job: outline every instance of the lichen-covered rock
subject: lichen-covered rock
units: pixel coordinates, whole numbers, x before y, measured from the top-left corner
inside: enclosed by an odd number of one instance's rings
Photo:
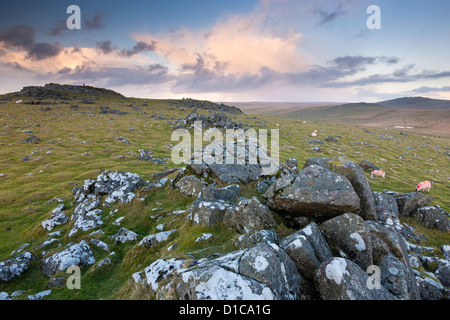
[[[405,216],[409,216],[415,212],[419,208],[428,206],[434,199],[432,196],[424,194],[420,192],[402,193],[390,192],[386,192],[388,193],[394,196],[394,197],[397,202],[400,217]]]
[[[450,261],[446,260],[440,259],[437,266],[436,271],[435,273],[440,282],[446,287],[450,288]]]
[[[251,199],[244,199],[240,201],[234,210],[227,210],[224,215],[223,220],[225,225],[232,227],[243,233],[253,233],[262,230],[272,228],[276,226],[276,222],[269,208],[265,205],[260,203],[256,197],[252,197]]]
[[[316,288],[319,293],[321,298],[325,300],[396,300],[396,297],[391,294],[382,286],[378,287],[369,285],[370,281],[368,274],[355,263],[345,258],[334,257],[328,260],[321,265],[317,271],[315,279]]]
[[[174,258],[169,260],[163,259],[159,259],[152,263],[152,264],[145,268],[146,281],[153,291],[157,291],[161,282],[165,281],[167,279],[181,268],[184,264],[186,260],[178,260]]]
[[[408,282],[408,272],[404,263],[397,258],[393,255],[389,253],[389,254],[385,256],[379,265],[381,278],[381,283],[387,290],[400,299],[406,300],[410,300],[410,293]]]
[[[369,266],[373,264],[371,239],[369,229],[364,220],[359,216],[351,213],[347,213],[328,220],[321,224],[320,227],[328,243],[334,251],[336,256],[340,255],[353,261],[359,265],[362,269],[366,270]]]
[[[69,234],[69,238],[76,234],[78,230],[85,231],[102,226],[103,225],[103,221],[101,220],[101,216],[102,210],[100,209],[96,209],[89,211],[84,214],[78,216],[77,220],[76,220],[72,229]]]
[[[306,238],[311,245],[315,255],[320,262],[321,263],[333,257],[333,255],[328,244],[325,239],[319,227],[315,222],[311,222],[305,227],[298,231],[298,233],[306,237]]]
[[[236,199],[239,194],[242,188],[238,185],[234,184],[235,185],[230,185],[223,188],[218,188],[211,186],[207,186],[202,189],[200,197],[203,199],[208,200],[222,200],[228,202],[232,202]]]
[[[301,232],[297,232],[290,235],[285,238],[280,242],[280,246],[289,256],[296,265],[297,268],[301,275],[313,281],[316,270],[321,264],[315,255],[314,251],[311,245],[305,236]]]
[[[31,261],[36,258],[29,252],[23,252],[14,257],[8,259],[4,261],[0,262],[0,280],[2,281],[7,282],[22,275],[30,267]]]
[[[52,255],[46,258],[41,261],[41,269],[44,275],[48,277],[52,276],[58,272],[66,270],[69,266],[76,265],[91,265],[95,263],[95,259],[93,254],[89,246],[83,239],[82,241]]]
[[[297,269],[296,265],[284,251],[274,243],[261,243],[247,250],[242,256],[239,265],[239,273],[266,284],[272,291],[277,299],[284,300],[296,300],[301,298],[301,288],[303,280]]]
[[[96,180],[94,190],[95,194],[100,195],[108,195],[104,202],[111,203],[116,202],[125,203],[130,202],[135,196],[134,191],[139,187],[143,186],[143,179],[139,175],[132,173],[128,172],[114,171],[105,171],[98,176]]]
[[[249,235],[242,235],[236,240],[235,245],[237,248],[242,249],[253,247],[259,243],[264,242],[270,243],[271,242],[277,244],[278,244],[278,238],[276,233],[275,230],[261,230]]]
[[[444,211],[441,207],[437,206],[425,206],[427,207],[422,207],[418,209],[412,215],[412,217],[422,223],[425,227],[430,228],[436,229],[442,231],[450,231],[450,220],[448,217],[448,213]]]
[[[196,177],[193,175],[183,176],[178,182],[175,183],[175,187],[181,192],[187,195],[197,197],[200,192],[202,192],[203,188],[204,188],[206,183],[201,181]]]
[[[198,300],[205,299],[242,300],[279,299],[283,300],[300,298],[302,279],[293,263],[285,252],[275,244],[261,243],[254,247],[230,253],[212,260],[206,259],[185,270],[180,270],[178,277],[177,293],[181,299],[189,299]]]
[[[373,192],[373,196],[375,203],[375,209],[377,221],[384,223],[389,219],[395,219],[399,217],[397,202],[393,196],[387,193],[383,193]]]
[[[137,240],[139,236],[138,234],[134,232],[121,227],[117,233],[109,237],[113,239],[115,239],[114,240],[116,244],[120,244],[124,243],[128,241],[135,241]]]
[[[41,223],[42,227],[48,231],[50,231],[55,227],[67,223],[69,219],[65,214],[61,212],[57,215],[49,219],[44,221]]]
[[[300,171],[293,182],[285,187],[280,189],[276,192],[272,191],[276,184],[268,188],[264,196],[267,205],[274,211],[294,216],[336,216],[346,212],[357,212],[360,207],[360,200],[353,188],[350,182],[346,177],[319,166],[315,165],[311,165]]]
[[[219,223],[223,222],[225,216],[228,212],[233,213],[236,207],[222,200],[208,200],[198,199],[192,204],[192,209],[191,220],[194,225],[203,225],[210,226]]]
[[[150,235],[143,238],[139,244],[139,246],[146,245],[144,246],[148,248],[150,247],[159,244],[159,243],[167,240],[172,233],[176,231],[177,230],[172,230],[168,231],[165,231]]]

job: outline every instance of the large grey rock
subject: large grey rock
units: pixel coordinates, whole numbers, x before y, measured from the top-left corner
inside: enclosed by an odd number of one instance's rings
[[[69,219],[64,213],[59,213],[59,214],[51,218],[46,220],[41,223],[42,227],[48,231],[50,231],[55,227],[67,223]]]
[[[304,168],[313,164],[318,165],[344,176],[349,180],[355,191],[358,195],[360,200],[360,215],[366,220],[376,220],[375,205],[371,189],[368,181],[363,169],[358,165],[353,162],[342,158],[337,157],[333,158],[310,158],[306,160]]]
[[[341,255],[355,262],[365,271],[370,265],[373,265],[372,250],[370,232],[366,222],[359,216],[351,213],[347,213],[328,220],[321,224],[320,227],[326,240],[335,253],[335,256]]]
[[[369,228],[372,241],[372,254],[375,264],[380,264],[388,254],[392,255],[404,264],[405,269],[403,269],[405,278],[407,283],[408,293],[408,300],[415,300],[420,299],[420,294],[415,275],[410,263],[407,245],[398,227],[398,223],[387,223],[384,225],[371,221],[367,221],[366,224]]]
[[[234,206],[227,203],[222,200],[208,200],[198,199],[192,204],[192,209],[191,220],[194,225],[202,225],[211,226],[215,224],[223,222],[224,218],[226,214],[235,210]]]
[[[283,239],[280,243],[280,247],[286,252],[296,265],[297,268],[301,275],[313,281],[316,270],[321,264],[315,255],[314,251],[311,245],[305,236],[299,232],[290,235]]]
[[[95,263],[95,259],[93,254],[89,246],[83,239],[81,242],[73,245],[46,258],[41,261],[41,269],[44,275],[48,277],[52,276],[58,272],[66,270],[69,266],[76,265],[91,265]]]
[[[421,299],[424,300],[440,300],[445,298],[445,290],[441,283],[432,279],[428,277],[417,276],[416,278],[420,292]]]
[[[390,253],[385,256],[381,263],[379,264],[380,270],[381,280],[381,284],[390,292],[399,299],[408,300],[410,299],[410,292],[408,284],[408,272],[404,263]]]
[[[36,258],[29,252],[22,252],[16,256],[8,259],[4,261],[0,262],[0,280],[6,282],[11,280],[22,275],[30,266],[32,260]]]
[[[230,253],[212,260],[203,259],[186,270],[180,270],[178,274],[176,291],[181,299],[198,300],[208,299],[223,300],[257,300],[264,299],[268,300],[279,299],[283,300],[300,298],[302,280],[294,264],[283,250],[274,244],[261,243],[254,247]]]
[[[428,195],[419,192],[403,193],[389,192],[387,193],[392,194],[397,202],[400,217],[405,216],[409,216],[413,213],[419,208],[428,206],[434,199],[432,196]]]
[[[269,208],[265,205],[260,203],[256,197],[252,197],[251,199],[244,199],[240,201],[234,210],[227,210],[223,218],[224,224],[228,226],[233,227],[242,233],[253,233],[262,230],[272,228],[276,226],[276,222]]]
[[[348,179],[341,175],[316,165],[311,165],[300,171],[291,184],[274,192],[275,184],[269,188],[264,195],[267,204],[272,210],[293,216],[335,216],[347,212],[357,212],[360,207],[360,202],[359,198]]]
[[[272,243],[278,244],[278,238],[276,233],[273,229],[271,230],[261,230],[249,235],[242,235],[236,240],[235,245],[237,248],[242,249],[253,247],[259,243],[263,242]]]
[[[397,217],[399,216],[397,202],[393,196],[387,193],[383,193],[373,192],[373,196],[375,203],[375,209],[377,221],[385,223],[389,219],[399,218]]]
[[[443,286],[448,287],[450,288],[450,261],[447,260],[439,259],[435,274],[442,284]]]
[[[181,275],[179,283],[176,288],[177,293],[180,299],[187,300],[272,300],[276,297],[267,285],[253,279],[230,271],[225,268],[218,266],[212,266],[184,272]]]
[[[428,206],[426,207],[422,207],[412,214],[412,217],[422,223],[425,227],[439,230],[444,231],[450,231],[450,220],[448,217],[448,213],[444,211],[441,207],[437,206]]]
[[[323,236],[321,231],[319,227],[315,222],[312,222],[297,232],[305,237],[311,245],[314,251],[315,256],[316,256],[320,263],[322,263],[328,259],[333,257],[333,255],[328,244]]]
[[[203,189],[205,187],[206,183],[202,181],[193,175],[183,176],[178,182],[175,183],[175,187],[181,192],[187,195],[197,197],[199,194]]]
[[[335,257],[323,263],[317,271],[315,279],[316,288],[319,293],[321,298],[325,300],[396,300],[396,297],[387,291],[383,286],[378,287],[367,285],[372,282],[367,273],[356,264],[348,259]]]
[[[239,273],[259,281],[267,285],[272,291],[277,299],[284,300],[296,300],[300,298],[301,294],[301,285],[303,281],[300,274],[298,272],[295,264],[284,251],[275,244],[260,243],[256,246],[246,251],[241,258],[239,265]]]
[[[240,194],[241,188],[239,185],[230,185],[223,188],[218,188],[211,186],[206,186],[202,189],[200,197],[203,199],[208,200],[222,200],[228,202],[233,202],[237,197]]]

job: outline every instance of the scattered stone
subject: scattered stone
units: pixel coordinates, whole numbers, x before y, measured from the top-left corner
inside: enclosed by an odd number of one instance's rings
[[[32,135],[30,135],[25,139],[18,142],[25,143],[33,143],[38,144],[41,139],[39,137]]]
[[[41,269],[44,275],[48,277],[52,276],[58,272],[66,270],[69,266],[76,265],[91,265],[95,263],[95,259],[93,253],[88,245],[84,239],[82,241],[52,255],[46,258],[41,261]]]
[[[113,239],[114,239],[115,243],[118,244],[122,244],[128,241],[135,241],[138,239],[139,235],[134,232],[121,227],[117,233],[114,235],[109,237]]]
[[[0,280],[6,282],[11,280],[20,276],[30,267],[31,261],[35,259],[35,256],[29,252],[23,252],[14,257],[8,259],[0,262]]]
[[[139,246],[145,245],[146,249],[152,246],[154,246],[162,242],[167,240],[172,233],[176,231],[177,230],[171,230],[169,231],[165,231],[150,235],[143,238],[139,244]]]
[[[51,290],[47,290],[38,293],[34,295],[30,295],[28,296],[28,300],[41,300],[45,297],[51,294],[52,292]]]

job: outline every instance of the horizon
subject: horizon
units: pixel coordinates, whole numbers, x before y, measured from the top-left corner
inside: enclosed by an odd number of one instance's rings
[[[119,1],[112,3],[105,1],[90,2],[83,0],[74,2],[80,8],[80,29],[68,29],[67,24],[73,15],[67,8],[74,3],[24,0],[19,3],[3,3],[0,15],[0,94],[20,90],[23,86],[42,85],[49,82],[89,85],[111,89],[129,97],[156,99],[179,99],[186,97],[202,100],[237,102],[329,102],[344,101],[348,103],[385,101],[408,96],[450,100],[450,72],[446,53],[450,51],[450,42],[446,41],[450,25],[445,13],[450,11],[450,2],[441,0],[425,1],[374,1],[358,0],[322,1],[262,0],[215,2],[204,0],[176,1]],[[372,4],[380,8],[380,29],[369,29],[368,24],[373,14],[367,11]]]

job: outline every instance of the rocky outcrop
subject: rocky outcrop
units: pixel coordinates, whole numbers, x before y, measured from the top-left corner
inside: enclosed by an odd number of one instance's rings
[[[422,223],[425,227],[439,230],[444,231],[450,231],[450,221],[448,213],[438,206],[425,206],[427,207],[422,207],[418,209],[412,215],[412,217]]]
[[[191,268],[181,271],[178,276],[179,281],[176,289],[178,296],[182,299],[196,300],[211,299],[217,300],[279,299],[284,300],[299,299],[301,294],[301,278],[294,264],[287,254],[275,244],[262,243],[249,249],[237,251],[215,259],[202,262]]]

